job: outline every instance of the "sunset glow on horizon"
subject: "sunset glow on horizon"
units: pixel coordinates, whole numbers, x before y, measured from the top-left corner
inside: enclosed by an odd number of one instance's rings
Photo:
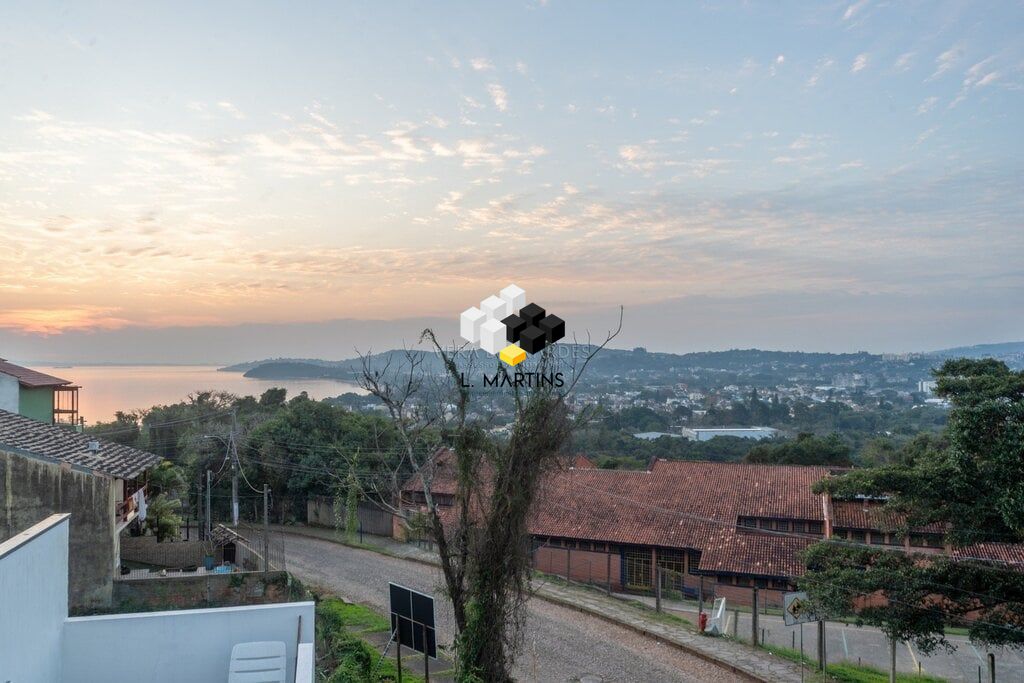
[[[884,299],[950,292],[950,301],[1024,292],[1020,126],[1024,80],[1021,7],[980,8],[964,2],[911,7],[870,2],[780,7],[658,5],[649,11],[553,1],[501,5],[351,6],[176,5],[167,7],[6,4],[0,17],[0,330],[53,336],[70,331],[456,315],[485,292],[514,281],[567,314],[614,304],[641,305],[677,298],[820,294]]]

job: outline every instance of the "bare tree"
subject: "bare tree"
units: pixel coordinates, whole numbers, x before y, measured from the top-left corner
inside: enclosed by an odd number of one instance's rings
[[[591,361],[622,329],[622,310],[617,324],[600,345],[549,345],[538,357],[532,376],[550,378],[560,374],[562,381],[515,382],[517,374],[498,362],[496,372],[511,389],[516,411],[507,440],[490,437],[479,419],[471,419],[471,392],[462,378],[472,372],[475,355],[463,347],[445,350],[429,328],[422,335],[444,365],[440,373],[424,369],[425,353],[405,350],[399,367],[394,367],[394,353],[378,369],[371,354],[362,355],[361,385],[383,403],[404,447],[401,459],[384,476],[365,482],[372,494],[404,519],[425,514],[428,531],[437,547],[446,591],[451,600],[458,634],[456,645],[458,681],[510,682],[512,666],[522,642],[524,605],[529,596],[530,566],[529,518],[545,477],[560,465],[573,431],[587,416],[572,412],[566,400]],[[403,487],[407,494],[412,488],[423,497],[414,507],[403,500]],[[443,481],[445,506],[436,491]]]

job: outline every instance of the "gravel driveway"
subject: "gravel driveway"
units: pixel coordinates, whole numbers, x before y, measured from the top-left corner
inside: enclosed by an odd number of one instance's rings
[[[726,670],[634,632],[581,613],[534,598],[528,606],[526,643],[515,670],[518,680],[557,683],[583,680],[589,683],[620,682],[641,683],[745,680]],[[423,592],[438,595],[441,582],[439,570],[430,566],[303,536],[286,535],[288,569],[304,582],[321,587],[352,601],[369,605],[383,612],[387,609],[387,582],[392,581]],[[455,633],[450,607],[438,599],[439,642],[449,645]]]

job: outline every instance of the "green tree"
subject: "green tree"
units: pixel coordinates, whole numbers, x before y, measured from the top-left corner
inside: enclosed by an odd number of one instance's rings
[[[999,360],[948,360],[934,374],[938,383],[937,393],[952,403],[945,439],[917,439],[905,448],[906,457],[896,463],[826,479],[815,487],[837,497],[874,496],[886,499],[886,508],[905,519],[902,531],[924,524],[945,525],[947,541],[956,545],[979,542],[1021,542],[1024,538],[1024,372],[1014,372]],[[806,555],[808,572],[800,583],[824,613],[853,613],[860,622],[878,626],[898,640],[912,640],[926,653],[946,643],[943,628],[948,625],[966,625],[973,640],[994,645],[1024,646],[1024,573],[994,562],[956,560],[940,555],[914,555],[892,550],[823,542],[811,547]],[[861,599],[876,594],[882,602]]]
[[[808,433],[800,433],[795,440],[763,442],[752,447],[743,458],[744,462],[753,463],[803,465],[820,465],[847,466],[851,464],[849,447],[838,434],[832,434],[824,438]]]

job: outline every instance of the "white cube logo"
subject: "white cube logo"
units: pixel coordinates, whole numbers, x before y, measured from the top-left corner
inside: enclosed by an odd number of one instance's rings
[[[482,325],[488,316],[481,310],[475,307],[471,307],[461,314],[460,321],[460,333],[463,339],[471,343],[475,344],[480,341],[480,330]]]
[[[514,284],[511,284],[500,291],[500,297],[509,304],[510,308],[508,315],[517,314],[526,303],[525,291]]]
[[[479,343],[481,348],[491,354],[497,354],[507,345],[506,336],[506,326],[498,319],[490,318],[480,326],[480,338]]]
[[[511,314],[511,308],[509,303],[503,299],[497,296],[491,296],[481,302],[480,308],[487,316],[489,320],[497,320],[499,322]]]

